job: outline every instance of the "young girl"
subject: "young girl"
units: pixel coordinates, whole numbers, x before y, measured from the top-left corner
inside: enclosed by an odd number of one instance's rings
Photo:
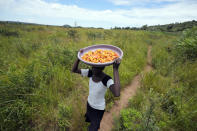
[[[81,60],[77,59],[72,69],[72,72],[81,74],[84,77],[89,77],[89,94],[87,102],[87,110],[85,115],[86,119],[86,122],[90,122],[89,131],[98,131],[98,130],[100,127],[100,123],[102,119],[103,115],[105,111],[105,94],[108,87],[115,97],[119,97],[120,95],[120,83],[118,70],[120,63],[120,59],[116,59],[114,63],[113,64],[113,70],[114,80],[108,75],[103,72],[103,71],[105,67],[92,67],[92,69],[78,69],[78,66],[80,61]]]

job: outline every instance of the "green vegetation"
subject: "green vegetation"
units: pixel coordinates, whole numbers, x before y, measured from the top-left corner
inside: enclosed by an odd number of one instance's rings
[[[184,36],[177,42],[176,40],[178,36],[174,34],[168,33],[141,31],[123,30],[113,30],[95,29],[73,28],[57,27],[38,25],[29,25],[9,23],[0,23],[0,119],[0,130],[87,130],[87,125],[84,121],[84,116],[86,109],[86,103],[88,92],[88,79],[83,78],[77,74],[71,73],[71,68],[77,57],[77,51],[81,48],[95,44],[111,44],[119,47],[123,50],[124,56],[120,68],[121,89],[123,89],[137,73],[141,72],[146,63],[147,45],[153,45],[153,64],[155,71],[143,75],[142,86],[135,98],[130,100],[129,108],[122,111],[116,129],[123,130],[129,129],[138,130],[142,130],[146,129],[151,130],[167,130],[171,129],[180,130],[192,130],[196,128],[196,91],[195,86],[197,85],[196,78],[197,67],[196,58],[196,29],[186,32]],[[107,105],[107,111],[112,106],[115,99],[112,94],[108,91],[106,95]],[[112,67],[110,66],[105,68],[105,72],[112,76]],[[84,64],[80,64],[80,68],[91,68]]]
[[[135,27],[116,27],[113,29],[117,29],[132,30],[140,30],[155,31],[170,32],[180,32],[190,28],[192,28],[196,26],[197,26],[197,21],[193,20],[194,21],[189,21],[181,23],[174,23],[162,25],[157,25],[151,26],[143,25],[143,26],[139,28]]]
[[[94,29],[72,28],[57,27],[36,25],[30,25],[7,23],[1,23],[0,26],[0,103],[0,130],[81,130],[86,130],[87,125],[84,121],[84,114],[86,110],[86,103],[88,92],[88,79],[83,78],[77,74],[71,73],[71,68],[77,57],[77,51],[81,48],[95,44],[111,44],[120,47],[124,52],[124,57],[120,69],[121,86],[123,87],[130,82],[133,77],[142,70],[146,62],[147,43],[150,43],[150,36],[157,35],[148,32],[140,31],[127,31]],[[107,102],[107,111],[113,104],[114,98],[110,92],[107,92],[106,98]],[[106,67],[105,72],[112,76],[112,67]],[[84,64],[80,64],[81,68],[89,68]]]
[[[184,31],[184,30],[195,27],[196,25],[197,27],[197,21],[193,20],[194,21],[189,21],[181,23],[175,23],[163,25],[149,26],[146,28],[144,29],[151,31],[160,31],[175,32]]]
[[[153,58],[152,62],[154,70],[146,74],[142,74],[142,83],[141,87],[138,91],[136,96],[131,99],[128,108],[121,111],[120,118],[116,119],[116,125],[113,130],[123,130],[146,131],[168,130],[179,131],[196,131],[197,129],[197,67],[197,29],[196,27],[192,29],[185,31],[181,37],[177,40],[173,40],[169,39],[165,40],[159,39],[156,42],[152,41],[153,48],[152,53]]]

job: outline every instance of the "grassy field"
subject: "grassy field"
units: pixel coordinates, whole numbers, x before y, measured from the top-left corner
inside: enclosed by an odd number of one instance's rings
[[[193,29],[183,32],[182,36],[175,41],[170,39],[165,40],[163,39],[159,39],[153,43],[153,47],[152,54],[153,58],[152,62],[154,69],[153,71],[147,74],[142,74],[143,78],[141,82],[142,83],[141,87],[138,91],[136,96],[130,100],[129,107],[121,111],[121,114],[119,118],[116,118],[116,125],[113,130],[122,130],[157,131],[193,131],[197,131],[197,28],[193,28]]]
[[[125,30],[110,30],[96,29],[70,28],[34,25],[0,24],[0,108],[0,130],[87,130],[87,125],[84,121],[84,115],[86,107],[86,103],[88,94],[88,79],[84,79],[79,75],[71,73],[71,68],[77,57],[77,51],[81,48],[91,45],[98,44],[111,44],[119,47],[124,51],[124,56],[120,68],[120,72],[121,89],[123,89],[137,73],[140,73],[146,63],[147,46],[150,44],[154,46],[153,53],[154,59],[153,59],[155,68],[159,70],[144,76],[143,82],[144,86],[140,89],[147,89],[143,91],[139,91],[139,95],[135,96],[142,100],[146,99],[143,93],[147,92],[147,97],[155,90],[148,86],[154,86],[149,83],[158,78],[164,84],[169,86],[172,79],[164,76],[170,74],[170,65],[164,65],[170,61],[169,55],[164,48],[169,45],[164,43],[171,43],[176,40],[177,36],[170,34],[158,32],[137,31]],[[109,91],[106,93],[107,107],[108,111],[111,107],[115,99]],[[105,72],[112,76],[112,67],[110,66],[105,68]],[[84,64],[80,64],[80,68],[91,68]],[[140,107],[135,107],[140,109],[142,108],[140,103],[136,103]],[[150,85],[145,85],[147,80]],[[187,66],[194,66],[194,65],[187,64]],[[167,125],[164,122],[159,124]],[[178,67],[181,71],[181,66]],[[173,83],[172,85],[176,87]]]

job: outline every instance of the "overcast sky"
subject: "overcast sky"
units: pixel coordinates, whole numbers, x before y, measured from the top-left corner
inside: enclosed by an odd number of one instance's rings
[[[193,20],[197,20],[197,0],[0,0],[0,20],[7,21],[18,21],[36,23],[40,24],[59,25],[69,24],[69,25],[73,26],[76,21],[77,26],[90,27],[99,27],[108,28],[116,26],[124,27],[128,26],[133,27],[139,27],[146,24],[149,25],[165,24],[177,22],[181,22]]]

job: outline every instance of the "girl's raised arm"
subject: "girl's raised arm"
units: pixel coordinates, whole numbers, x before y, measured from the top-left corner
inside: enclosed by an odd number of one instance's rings
[[[116,59],[113,65],[113,70],[114,80],[114,84],[109,87],[115,97],[119,97],[120,95],[120,82],[118,69],[120,64],[120,59]]]
[[[78,66],[80,61],[81,60],[77,59],[74,64],[72,68],[72,72],[81,74],[81,70],[77,68],[79,67]]]

